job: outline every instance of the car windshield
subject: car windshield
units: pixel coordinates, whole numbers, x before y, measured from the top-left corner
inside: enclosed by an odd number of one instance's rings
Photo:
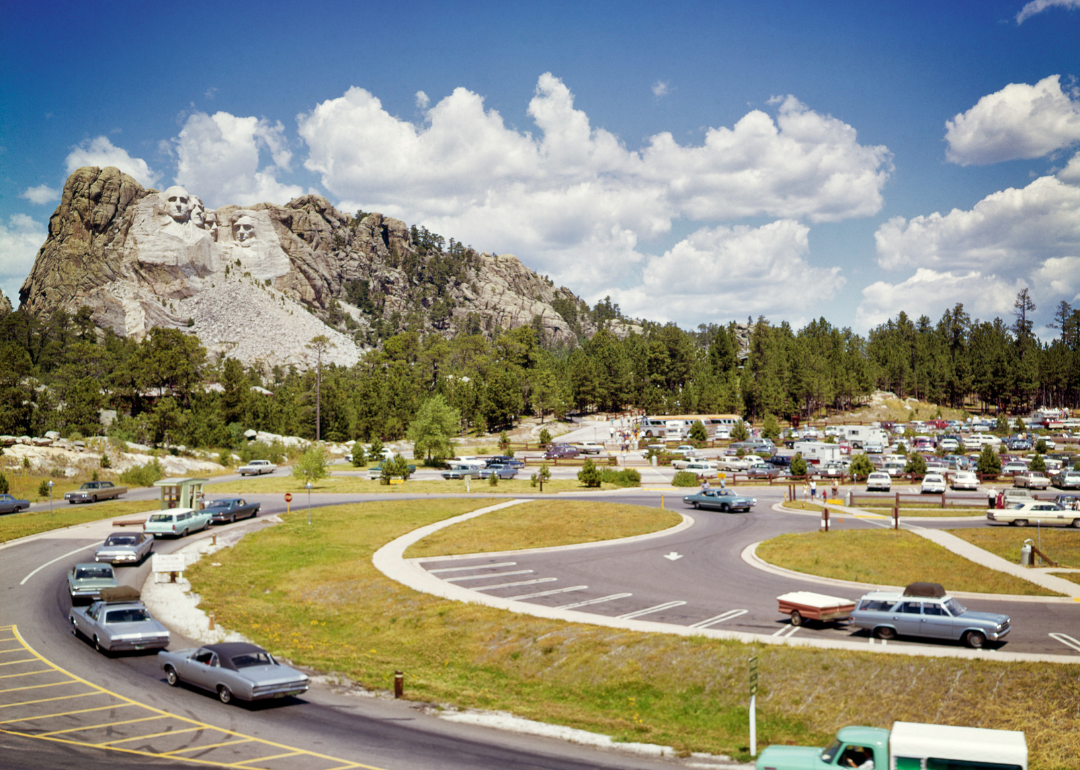
[[[90,567],[88,568],[80,568],[75,571],[75,579],[108,579],[113,577],[112,570],[106,567]]]
[[[150,616],[145,609],[135,608],[128,608],[126,609],[114,610],[107,613],[106,620],[106,624],[121,623],[132,623],[150,620]]]
[[[830,745],[823,749],[820,755],[821,762],[830,763],[836,754],[843,745],[839,739],[835,739]]]
[[[236,669],[242,669],[248,667],[270,665],[277,665],[273,657],[267,651],[246,653],[233,657],[232,662]]]
[[[149,521],[154,522],[168,522],[173,520],[173,514],[154,514],[150,516]]]
[[[105,542],[105,546],[134,545],[138,543],[137,538],[132,535],[110,535]]]
[[[964,614],[968,609],[962,605],[954,598],[950,598],[944,602],[944,607],[955,617]]]

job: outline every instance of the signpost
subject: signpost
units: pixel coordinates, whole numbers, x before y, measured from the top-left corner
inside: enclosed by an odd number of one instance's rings
[[[152,571],[155,573],[166,573],[170,574],[170,582],[175,582],[177,574],[181,575],[186,568],[186,559],[183,553],[162,554],[154,553],[152,556]]]
[[[287,492],[284,496],[284,499],[287,505],[287,515],[289,512],[291,507],[290,504],[292,500],[292,494]]]
[[[756,656],[749,659],[749,681],[750,703],[749,711],[750,751],[751,756],[756,756],[756,695],[758,687],[758,660]]]

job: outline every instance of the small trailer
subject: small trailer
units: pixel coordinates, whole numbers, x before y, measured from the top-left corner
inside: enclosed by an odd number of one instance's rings
[[[792,626],[802,626],[808,619],[823,622],[849,621],[857,603],[846,599],[809,592],[801,591],[783,594],[778,597],[780,614],[789,615]]]

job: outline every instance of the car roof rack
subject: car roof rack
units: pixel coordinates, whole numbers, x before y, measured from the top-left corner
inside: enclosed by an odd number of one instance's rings
[[[937,583],[923,582],[916,582],[906,586],[903,596],[920,597],[943,598],[946,594],[942,585]]]
[[[119,586],[111,588],[105,588],[100,591],[101,602],[112,603],[138,601],[141,595],[138,589],[130,586]]]

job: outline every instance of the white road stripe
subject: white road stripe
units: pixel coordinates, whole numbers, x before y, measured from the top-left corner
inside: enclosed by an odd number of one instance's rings
[[[479,564],[471,566],[451,568],[432,569],[426,570],[429,574],[434,574],[465,571],[488,568],[499,568],[509,566],[516,566],[518,562],[501,562],[503,563]]]
[[[579,591],[589,588],[583,585],[546,591],[511,597],[502,597],[511,600],[521,600],[541,597]]]
[[[1060,633],[1050,633],[1049,636],[1064,645],[1080,653],[1080,641],[1068,635]]]
[[[478,591],[484,591],[503,588],[537,584],[542,583],[553,582],[557,580],[557,578],[543,578],[526,581],[521,581],[488,586],[483,586],[477,587],[471,590]]]
[[[730,610],[722,614],[690,625],[689,628],[706,628],[712,625],[730,620],[745,614],[749,611],[741,608],[734,610]]]
[[[774,637],[786,638],[792,636],[800,630],[801,626],[786,625],[773,634],[771,635]]]
[[[686,601],[673,601],[656,606],[617,616],[620,619],[632,619],[646,615],[680,606],[685,605]]]
[[[555,608],[560,610],[571,609],[593,605],[609,601],[630,597],[634,594],[630,593],[620,593],[607,596],[582,601],[562,606]]]
[[[29,573],[20,583],[20,585],[25,585],[29,579],[35,575],[38,572],[56,562],[67,558],[82,551],[99,547],[97,543],[81,547],[65,554],[41,565]]]
[[[458,582],[472,580],[483,579],[491,577],[500,577],[527,574],[532,574],[535,570],[528,569],[526,570],[521,570],[504,572],[488,573],[475,575],[450,578],[444,578],[445,582]]]

